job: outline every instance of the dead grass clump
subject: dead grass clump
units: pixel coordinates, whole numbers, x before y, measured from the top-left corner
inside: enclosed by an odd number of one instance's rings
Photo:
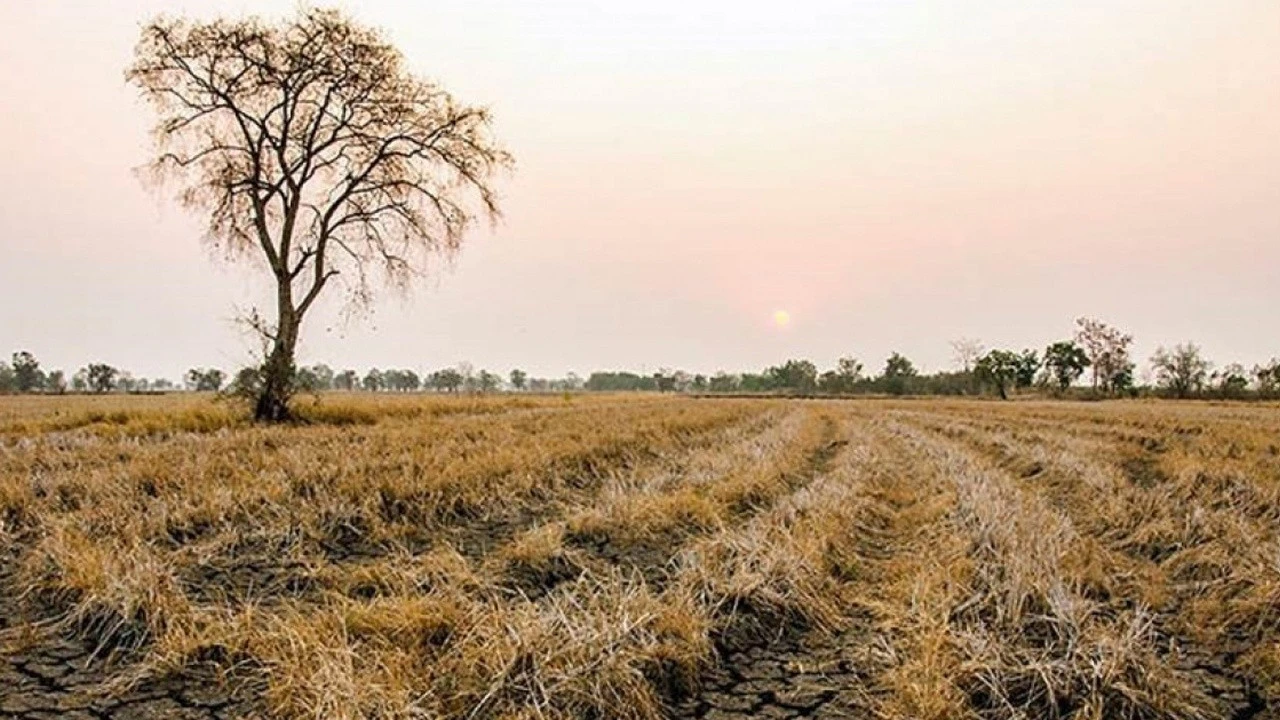
[[[738,514],[746,514],[769,506],[773,501],[802,486],[812,478],[842,445],[833,438],[835,431],[834,421],[827,415],[820,412],[806,417],[806,421],[798,430],[795,441],[777,448],[759,462],[745,468],[711,487],[708,491],[716,501]]]
[[[113,542],[90,537],[74,527],[61,526],[44,535],[20,565],[17,582],[38,605],[32,610],[82,634],[94,644],[98,653],[132,652],[165,633],[169,626],[190,613],[190,604],[171,565],[148,544]]]
[[[1195,679],[1176,669],[1156,652],[1158,637],[1154,632],[1149,614],[1141,610],[1112,619],[1086,603],[1063,607],[1073,601],[1063,594],[1043,615],[1027,618],[1011,627],[981,626],[960,629],[965,659],[957,680],[980,715],[1000,718],[1021,717],[1068,718],[1219,718],[1226,711]]]
[[[657,598],[644,587],[616,575],[604,578],[584,578],[557,588],[541,604],[522,606],[508,624],[518,641],[507,650],[504,670],[496,676],[471,712],[491,711],[497,714],[532,709],[554,718],[611,717],[649,720],[664,717],[664,693],[692,685],[710,656],[706,619],[701,609],[690,597],[669,593]]]
[[[618,497],[586,510],[573,517],[568,523],[568,539],[575,544],[583,545],[610,546],[621,549],[667,545],[675,548],[685,538],[724,526],[725,512],[724,508],[694,488],[683,488],[671,493]]]
[[[450,589],[474,594],[485,582],[473,569],[468,561],[453,548],[446,546],[420,554],[398,551],[372,560],[354,563],[328,564],[322,567],[317,575],[320,587],[354,599],[366,600],[381,597],[411,596]]]
[[[676,582],[705,605],[720,624],[717,631],[725,643],[733,644],[736,638],[750,638],[753,645],[762,637],[777,636],[791,631],[811,629],[829,633],[842,625],[846,618],[840,574],[831,572],[832,548],[849,536],[850,528],[865,502],[862,489],[846,473],[838,472],[816,478],[811,484],[787,496],[739,528],[725,530],[693,544],[678,556]]]
[[[564,527],[556,522],[538,528],[521,536],[495,553],[497,561],[502,565],[500,572],[516,591],[528,597],[540,597],[560,584],[577,578],[584,572],[585,562],[578,552],[564,546]]]
[[[266,624],[254,623],[238,645],[263,663],[272,681],[267,698],[273,711],[291,716],[326,717],[515,717],[523,713],[549,718],[613,717],[654,720],[663,716],[662,687],[688,687],[709,655],[704,623],[696,606],[671,595],[660,599],[618,576],[601,580],[584,578],[559,588],[539,603],[506,603],[442,591],[423,596],[336,601],[318,612],[275,614]]]

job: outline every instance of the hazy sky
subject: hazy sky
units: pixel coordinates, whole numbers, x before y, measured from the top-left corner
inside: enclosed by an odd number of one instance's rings
[[[853,353],[874,369],[895,349],[933,370],[950,365],[949,339],[974,335],[991,345],[1040,347],[1070,333],[1074,316],[1094,314],[1135,334],[1141,360],[1158,345],[1194,339],[1217,361],[1261,361],[1280,352],[1280,6],[1276,0],[1082,0],[1062,2],[648,0],[642,3],[499,0],[341,2],[358,20],[384,27],[416,68],[465,100],[494,108],[497,132],[517,157],[518,170],[503,186],[506,220],[472,235],[456,265],[403,300],[388,297],[369,315],[342,322],[333,304],[304,328],[303,359],[359,368],[396,366],[429,369],[463,360],[502,372],[518,364],[539,375],[607,368],[755,369],[797,355],[825,365]],[[142,23],[160,11],[196,13],[291,12],[295,2],[2,1],[0,17],[0,351],[29,348],[50,367],[74,368],[99,359],[144,375],[177,377],[190,365],[239,366],[254,347],[229,319],[264,295],[262,282],[212,257],[200,241],[202,222],[141,187],[131,170],[147,159],[150,112],[121,78]],[[771,319],[780,308],[793,318],[784,330]]]

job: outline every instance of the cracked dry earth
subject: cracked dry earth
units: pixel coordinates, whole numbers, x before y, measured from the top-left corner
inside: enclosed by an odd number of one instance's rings
[[[745,718],[813,718],[824,719],[869,717],[870,701],[866,690],[868,678],[855,644],[840,636],[823,640],[814,637],[785,639],[725,653],[722,663],[704,679],[704,689],[695,697],[680,704],[672,715],[677,718],[704,718],[710,720],[727,720]]]
[[[69,720],[229,720],[256,715],[254,683],[249,677],[234,682],[213,662],[195,663],[167,677],[151,677],[136,683],[123,683],[131,668],[127,657],[109,658],[73,633],[56,630],[37,621],[27,622],[29,611],[8,592],[8,572],[0,572],[0,631],[7,631],[0,641],[0,718],[19,720],[50,720],[57,717]],[[0,557],[0,570],[10,563]]]
[[[823,459],[821,470],[830,471],[835,463],[845,470],[831,481],[856,488],[857,502],[864,505],[845,532],[852,539],[858,563],[858,593],[845,599],[849,621],[841,629],[823,630],[749,619],[732,625],[716,636],[717,662],[702,676],[700,690],[676,704],[670,716],[677,720],[745,720],[749,718],[806,718],[823,719],[876,717],[877,695],[883,693],[876,676],[885,669],[882,638],[875,633],[875,619],[866,602],[880,595],[894,578],[891,568],[900,555],[918,549],[920,526],[932,516],[923,491],[885,496],[882,477],[866,477],[861,467],[850,473],[850,469],[869,460],[854,448],[852,454],[830,453]],[[876,442],[882,439],[858,432],[840,441],[843,445]]]
[[[92,658],[92,649],[73,639],[58,638],[46,640],[27,652],[8,653],[0,667],[0,716],[20,720],[159,720],[167,718],[178,720],[229,720],[253,715],[254,704],[228,690],[212,668],[189,668],[180,676],[159,680],[150,680],[121,692],[111,687],[118,679],[112,664]]]

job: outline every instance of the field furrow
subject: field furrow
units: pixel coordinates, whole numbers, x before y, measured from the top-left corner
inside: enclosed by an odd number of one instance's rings
[[[1081,535],[1082,553],[1072,558],[1084,593],[1104,604],[1143,604],[1150,612],[1162,660],[1190,674],[1189,681],[1230,705],[1231,717],[1251,717],[1266,705],[1268,675],[1258,665],[1258,658],[1277,647],[1276,603],[1280,586],[1280,540],[1277,533],[1280,508],[1276,486],[1219,463],[1210,466],[1131,448],[1125,443],[1082,440],[1068,433],[983,426],[964,419],[946,418],[929,421],[931,428],[967,444],[995,463],[1015,473],[1026,490],[1041,493],[1070,518]]]
[[[1192,674],[1164,662],[1151,608],[1137,602],[1107,603],[1088,593],[1080,560],[1090,549],[1070,517],[1040,493],[1023,486],[1020,478],[965,444],[923,423],[920,416],[902,413],[894,425],[919,459],[951,482],[957,493],[955,528],[967,547],[968,577],[954,588],[951,600],[937,608],[934,623],[946,629],[941,639],[953,654],[953,668],[936,697],[953,697],[954,706],[939,715],[972,714],[981,717],[1224,717],[1230,713],[1229,701],[1216,695]]]
[[[719,609],[718,662],[704,677],[702,690],[675,708],[675,718],[811,717],[816,718],[871,717],[879,709],[880,698],[893,690],[886,650],[892,622],[885,599],[932,571],[920,550],[934,542],[931,529],[949,508],[950,496],[925,485],[904,482],[903,464],[888,433],[868,416],[844,415],[839,422],[839,437],[847,444],[812,483],[738,529],[697,545],[683,567],[683,580],[701,586]]]

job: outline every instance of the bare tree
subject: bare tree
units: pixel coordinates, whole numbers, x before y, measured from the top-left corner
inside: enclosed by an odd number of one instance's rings
[[[977,361],[984,356],[985,347],[981,340],[974,338],[960,338],[949,342],[953,352],[953,361],[966,373],[973,370]]]
[[[156,181],[176,181],[180,201],[187,208],[208,214],[208,240],[232,257],[254,257],[264,262],[276,287],[276,321],[253,323],[269,342],[254,416],[265,421],[287,420],[293,387],[294,355],[303,319],[327,286],[344,285],[350,302],[371,303],[373,287],[385,283],[401,289],[423,271],[430,255],[455,253],[478,215],[494,220],[500,213],[491,180],[513,160],[492,136],[489,110],[462,104],[438,86],[411,74],[401,55],[379,31],[360,26],[334,10],[302,10],[297,17],[273,24],[256,18],[200,22],[162,17],[145,26],[127,79],[138,87],[160,116],[154,130],[158,158],[148,167]]]
[[[1133,338],[1117,329],[1098,320],[1084,317],[1077,319],[1077,331],[1074,341],[1084,349],[1092,370],[1092,386],[1094,391],[1113,392],[1131,384],[1133,367],[1129,351]]]

